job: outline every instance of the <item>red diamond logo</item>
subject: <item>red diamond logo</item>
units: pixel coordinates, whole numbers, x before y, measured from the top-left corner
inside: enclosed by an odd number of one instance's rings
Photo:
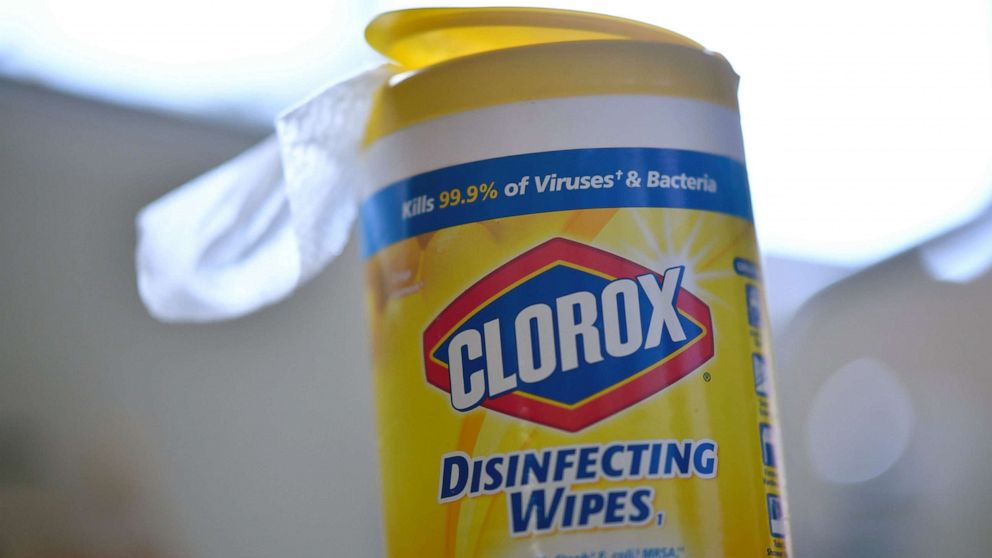
[[[707,304],[681,286],[682,266],[658,272],[601,249],[556,237],[503,264],[463,292],[426,328],[423,338],[427,382],[448,394],[455,410],[465,412],[479,406],[513,417],[574,433],[638,404],[692,373],[714,355],[712,318]]]

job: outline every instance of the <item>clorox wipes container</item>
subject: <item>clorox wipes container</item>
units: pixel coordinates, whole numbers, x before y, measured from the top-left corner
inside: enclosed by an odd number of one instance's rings
[[[788,556],[789,544],[761,278],[736,99],[738,77],[724,58],[679,35],[653,26],[599,15],[539,9],[428,9],[386,13],[366,30],[369,43],[404,69],[379,90],[365,135],[369,184],[360,206],[380,432],[387,551],[390,556],[593,558]]]

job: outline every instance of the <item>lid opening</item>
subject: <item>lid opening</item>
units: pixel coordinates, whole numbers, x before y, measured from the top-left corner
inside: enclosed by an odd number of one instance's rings
[[[425,8],[387,12],[374,19],[366,29],[366,39],[374,49],[407,69],[416,69],[472,54],[528,45],[589,40],[635,40],[674,44],[702,49],[701,45],[681,35],[653,25],[622,18],[585,12],[538,8]]]

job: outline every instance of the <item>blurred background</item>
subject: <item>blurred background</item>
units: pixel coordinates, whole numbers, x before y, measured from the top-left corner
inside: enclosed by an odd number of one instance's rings
[[[0,4],[0,558],[163,558],[368,556],[381,554],[376,458],[364,329],[352,325],[363,315],[359,261],[355,247],[292,299],[241,320],[213,325],[163,325],[146,316],[133,283],[134,215],[142,206],[268,136],[274,114],[314,90],[379,62],[362,40],[363,25],[378,11],[450,2],[295,0],[269,2],[6,0]],[[839,0],[831,3],[615,0],[511,3],[584,9],[635,18],[676,30],[727,56],[742,76],[740,95],[748,162],[770,296],[796,555],[805,557],[992,556],[992,475],[986,465],[992,458],[992,227],[992,6],[988,0],[917,2]]]

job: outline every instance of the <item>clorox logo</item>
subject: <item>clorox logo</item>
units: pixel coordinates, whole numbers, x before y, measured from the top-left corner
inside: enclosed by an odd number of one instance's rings
[[[502,265],[468,289],[439,314],[423,333],[427,381],[450,395],[452,408],[464,412],[480,406],[514,417],[574,433],[638,403],[690,374],[714,355],[711,314],[707,305],[681,286],[684,267],[673,267],[659,273],[600,249],[556,237]]]

